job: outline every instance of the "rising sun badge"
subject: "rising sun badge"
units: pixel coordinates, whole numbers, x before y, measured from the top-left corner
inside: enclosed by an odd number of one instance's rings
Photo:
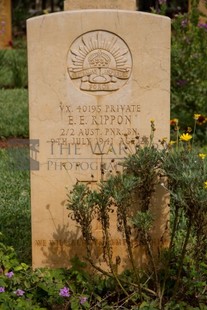
[[[95,95],[102,95],[118,90],[126,83],[130,76],[132,68],[132,56],[126,43],[118,36],[110,32],[99,30],[101,31],[93,31],[83,34],[74,41],[71,46],[68,55],[68,68],[67,68],[69,76],[80,90],[90,92]]]

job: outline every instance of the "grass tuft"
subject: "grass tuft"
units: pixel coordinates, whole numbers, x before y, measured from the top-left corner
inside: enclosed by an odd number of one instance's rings
[[[23,137],[25,138],[29,136],[29,131],[28,108],[28,91],[25,89],[1,89],[0,92],[0,138],[17,137]]]

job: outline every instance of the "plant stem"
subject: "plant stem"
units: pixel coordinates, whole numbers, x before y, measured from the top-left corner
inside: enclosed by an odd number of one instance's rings
[[[152,250],[151,245],[148,239],[148,234],[146,233],[145,232],[144,237],[146,243],[148,254],[150,258],[155,277],[155,283],[156,287],[157,295],[159,299],[159,309],[162,309],[162,301],[160,297],[161,295],[160,283],[159,280],[156,266],[153,255],[153,251]]]
[[[182,250],[180,259],[178,272],[177,279],[175,284],[172,298],[176,295],[178,288],[178,287],[180,283],[181,273],[183,265],[184,257],[185,259],[186,250],[190,235],[191,231],[192,223],[192,215],[189,219],[189,221],[185,238]]]
[[[195,118],[194,127],[192,141],[192,147],[193,149],[194,140],[196,129],[196,124],[197,120]]]
[[[108,227],[108,218],[107,209],[103,208],[105,209],[103,211],[102,209],[101,220],[103,235],[103,242],[105,241],[105,247],[103,243],[103,249],[105,252],[105,248],[106,248],[108,259],[108,263],[105,256],[105,259],[106,263],[109,265],[111,272],[117,283],[123,292],[128,298],[130,296],[121,283],[114,269],[112,259],[112,255],[111,251],[109,234]]]
[[[140,279],[139,272],[137,272],[137,267],[136,269],[134,259],[132,251],[130,235],[127,223],[126,213],[124,211],[124,214],[122,214],[123,218],[123,222],[125,235],[126,239],[127,247],[131,263],[133,271],[134,271],[138,286],[138,288],[141,301],[142,299],[142,295],[140,283]]]
[[[179,212],[179,207],[176,203],[175,209],[175,213],[174,218],[173,225],[170,242],[168,252],[168,258],[166,263],[164,277],[162,286],[160,296],[160,301],[162,304],[162,300],[164,295],[166,283],[169,271],[169,267],[171,259],[172,250],[174,243],[174,239],[176,231],[178,226]]]
[[[129,297],[129,294],[128,293],[123,286],[120,281],[114,269],[112,259],[111,249],[110,245],[108,229],[106,227],[105,231],[106,243],[107,252],[109,261],[109,266],[114,277],[119,286],[127,297]]]

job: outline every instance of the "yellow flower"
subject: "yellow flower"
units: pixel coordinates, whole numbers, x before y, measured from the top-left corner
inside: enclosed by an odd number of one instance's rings
[[[198,120],[201,115],[202,114],[194,114],[194,119],[197,120]]]
[[[177,118],[173,118],[175,119],[170,120],[170,125],[174,126],[178,124],[179,120]]]
[[[207,121],[207,119],[204,115],[200,115],[197,121],[197,122],[198,125],[202,125],[206,123]]]
[[[180,137],[180,140],[183,141],[187,142],[192,139],[192,135],[191,135],[188,133],[185,134],[184,132]]]
[[[204,188],[207,189],[207,181],[205,181],[204,184]]]
[[[153,119],[151,119],[150,122],[153,123],[156,121]]]
[[[172,139],[169,143],[169,145],[172,145],[176,143],[176,141],[172,141]]]
[[[198,156],[203,160],[204,158],[205,160],[205,158],[207,155],[207,154],[200,153]]]

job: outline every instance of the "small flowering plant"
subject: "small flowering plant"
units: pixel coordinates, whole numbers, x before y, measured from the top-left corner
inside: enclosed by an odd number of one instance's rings
[[[63,287],[65,288],[61,288],[59,292],[59,295],[63,297],[70,297],[70,295],[69,288],[67,287]]]
[[[80,303],[81,305],[86,303],[88,299],[86,296],[81,296],[80,299]]]
[[[199,114],[194,114],[193,118],[194,122],[193,130],[192,128],[188,126],[182,134],[180,133],[181,129],[180,130],[179,120],[176,118],[170,120],[171,131],[172,141],[170,141],[169,145],[173,145],[175,143],[178,149],[180,142],[182,143],[182,146],[186,146],[186,142],[188,146],[188,147],[193,146],[193,145],[195,141],[197,125],[200,125],[205,124],[207,118],[203,115]]]
[[[192,139],[192,135],[191,135],[188,133],[182,133],[184,134],[180,135],[180,141],[188,142],[189,141]]]
[[[201,153],[199,153],[198,156],[203,160],[206,158],[207,154]]]
[[[66,280],[69,277],[64,274],[63,269],[49,270],[46,269],[33,271],[25,266],[25,264],[19,265],[13,265],[15,271],[8,271],[0,274],[0,308],[5,309],[15,309],[36,310],[41,309],[40,304],[44,305],[44,309],[54,307],[65,309],[71,306],[71,309],[89,309],[90,307],[87,295],[80,293],[86,290],[86,288],[79,292],[73,293],[74,285],[71,280],[71,285],[69,286]],[[0,246],[0,255],[1,253],[1,244]],[[78,287],[81,287],[80,282]],[[9,305],[9,308],[6,306]]]
[[[0,256],[1,260],[0,275],[0,309],[22,309],[26,310],[53,309],[77,309],[89,309],[90,307],[88,300],[89,292],[88,294],[87,287],[81,281],[81,272],[72,274],[71,278],[74,278],[70,280],[70,274],[68,270],[60,269],[40,269],[32,270],[29,266],[24,263],[19,263],[15,252],[13,248],[5,245],[0,239]],[[76,284],[74,285],[77,276],[79,276],[78,285],[78,289],[76,288]],[[0,232],[0,238],[4,236]]]
[[[17,296],[23,296],[25,293],[25,291],[21,289],[16,289],[18,290],[14,291],[14,294]]]
[[[8,278],[12,278],[14,276],[14,272],[12,271],[8,272],[4,275]]]
[[[0,289],[0,293],[4,293],[5,292],[5,288],[1,286]]]

